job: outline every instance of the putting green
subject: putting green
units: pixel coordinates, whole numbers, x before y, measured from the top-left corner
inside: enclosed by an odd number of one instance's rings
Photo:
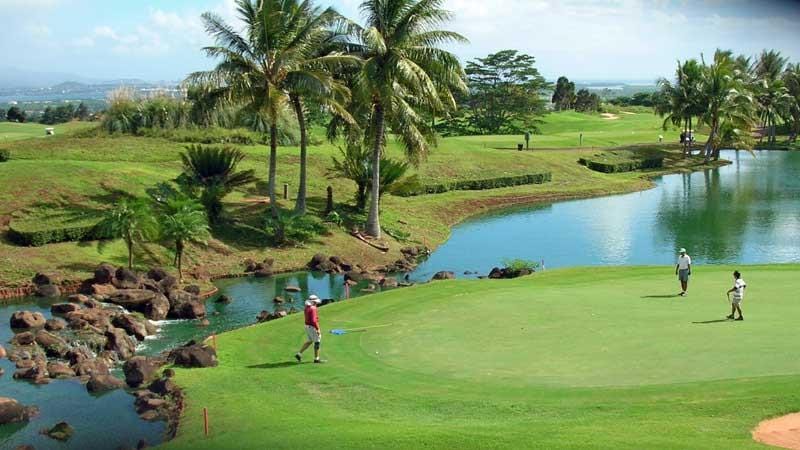
[[[220,368],[178,371],[177,380],[187,391],[187,407],[178,436],[168,447],[408,447],[628,447],[725,448],[755,446],[749,432],[763,418],[800,409],[800,333],[796,318],[800,315],[800,265],[742,267],[748,286],[743,323],[720,320],[730,311],[724,295],[731,282],[731,267],[696,267],[687,298],[673,297],[677,283],[669,267],[589,268],[552,271],[517,280],[440,282],[386,293],[321,308],[322,328],[352,328],[389,323],[393,325],[323,339],[324,365],[295,364],[290,357],[303,340],[301,315],[219,336]],[[209,438],[201,437],[203,407],[209,407],[213,432]]]

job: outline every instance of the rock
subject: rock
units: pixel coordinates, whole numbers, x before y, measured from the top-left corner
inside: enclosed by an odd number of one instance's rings
[[[300,288],[296,286],[288,285],[289,286],[285,286],[284,290],[287,292],[299,293],[301,290]]]
[[[143,356],[136,356],[126,361],[122,368],[125,375],[125,380],[129,387],[138,387],[145,383],[149,383],[156,378],[158,370],[165,362],[159,359]]]
[[[110,372],[108,365],[101,359],[94,358],[84,360],[77,363],[72,366],[73,369],[78,376],[108,375]]]
[[[34,446],[29,444],[23,444],[25,445],[20,445],[14,448],[14,450],[36,450]]]
[[[147,273],[147,278],[151,279],[156,282],[159,282],[168,276],[169,276],[168,272],[164,269],[160,267],[155,267],[150,269]]]
[[[75,365],[83,361],[92,359],[93,355],[91,351],[88,347],[83,345],[79,346],[75,346],[69,349],[64,358],[69,361],[70,365]]]
[[[122,306],[127,309],[132,310],[138,310],[143,309],[145,305],[151,302],[157,295],[155,292],[144,289],[119,289],[108,297],[109,302]]]
[[[32,279],[32,283],[37,286],[59,284],[60,280],[56,275],[50,274],[41,273],[37,273]]]
[[[327,256],[323,254],[319,253],[314,255],[308,264],[308,268],[314,269],[321,265],[322,264],[329,261]]]
[[[74,303],[59,303],[51,306],[51,312],[54,314],[65,314],[79,310],[81,307]]]
[[[224,294],[218,297],[215,301],[215,303],[222,304],[229,304],[233,302],[232,298]]]
[[[130,335],[134,336],[138,341],[142,341],[151,333],[149,333],[145,323],[147,319],[141,319],[131,314],[122,314],[114,317],[112,321],[113,326],[123,329]]]
[[[6,397],[0,397],[0,425],[27,421],[35,412],[35,408],[22,406],[17,400]]]
[[[61,296],[61,292],[60,288],[56,285],[52,284],[44,284],[42,285],[38,285],[35,291],[35,295],[39,297],[52,298]]]
[[[257,266],[256,262],[251,259],[246,259],[243,263],[245,268],[244,271],[246,273],[250,273],[255,271]]]
[[[197,323],[197,326],[200,327],[205,327],[210,326],[210,321],[207,319],[202,319],[201,321]]]
[[[149,391],[157,394],[163,396],[170,396],[175,393],[179,391],[178,387],[171,379],[167,378],[163,378],[155,381],[151,383],[148,387]]]
[[[66,326],[66,322],[62,319],[58,318],[54,318],[46,321],[45,325],[45,329],[49,331],[59,331],[63,330]]]
[[[490,272],[488,276],[489,279],[511,279],[529,275],[533,273],[533,270],[527,269],[526,268],[520,269],[502,268],[494,267]]]
[[[47,366],[46,360],[42,359],[35,359],[31,367],[27,367],[21,368],[15,372],[13,377],[16,379],[24,379],[38,381],[48,377]]]
[[[162,293],[164,292],[160,284],[160,283],[148,278],[141,279],[141,288],[147,290],[157,293]]]
[[[124,388],[125,385],[123,381],[109,374],[93,374],[86,385],[88,391],[92,393],[97,393]]]
[[[140,289],[141,282],[139,278],[135,272],[129,269],[121,267],[116,270],[114,279],[112,283],[116,288],[121,289]]]
[[[17,334],[12,338],[11,342],[15,345],[23,346],[30,345],[35,342],[35,335],[31,332],[23,332]]]
[[[85,329],[88,324],[98,329],[102,329],[110,325],[111,316],[113,315],[112,311],[106,309],[94,308],[87,308],[68,313],[64,316],[68,323],[70,328],[77,329]]]
[[[35,341],[44,349],[46,354],[51,357],[64,357],[69,349],[66,341],[62,338],[54,334],[44,330],[38,330],[35,336]]]
[[[117,269],[111,264],[103,263],[96,268],[94,272],[94,283],[102,285],[105,284],[111,284],[114,280],[115,274]]]
[[[83,305],[89,302],[90,298],[87,296],[83,294],[74,294],[69,296],[68,295],[67,299],[70,303],[74,303],[76,304]]]
[[[133,356],[135,351],[135,344],[123,329],[111,327],[104,334],[108,340],[105,347],[106,349],[117,353],[122,360],[126,360]]]
[[[146,411],[139,416],[142,420],[147,421],[155,421],[159,419],[160,418],[159,414],[156,411],[152,410],[148,410],[150,411]]]
[[[435,273],[431,280],[448,280],[455,279],[455,275],[454,272],[448,271],[441,271],[439,272]]]
[[[271,277],[273,273],[271,268],[259,268],[252,272],[256,278],[266,278]]]
[[[380,285],[383,287],[390,287],[388,288],[398,287],[398,282],[396,278],[390,277],[389,278],[385,278],[381,280]]]
[[[282,318],[287,316],[287,311],[276,311],[271,313],[267,311],[263,311],[259,313],[256,319],[258,323],[266,322]]]
[[[177,290],[173,290],[169,292],[170,311],[169,317],[184,319],[195,319],[205,317],[206,313],[204,304],[197,295],[188,292]]]
[[[282,304],[286,301],[285,300],[284,298],[280,296],[277,296],[273,298],[273,303],[278,304]]]
[[[184,291],[194,295],[200,295],[201,291],[200,287],[197,285],[189,285],[184,288]]]
[[[178,287],[178,280],[174,276],[168,275],[159,281],[159,286],[162,293],[166,293]]]
[[[361,273],[355,270],[350,270],[352,271],[347,271],[344,276],[346,282],[347,281],[352,281],[357,283],[358,282],[362,281],[364,277]]]
[[[262,263],[264,266],[269,268],[273,267],[274,263],[274,258],[265,258]]]
[[[167,318],[170,308],[169,300],[163,295],[160,294],[155,296],[151,302],[146,305],[143,312],[147,319],[159,321]]]
[[[216,352],[213,348],[190,341],[187,345],[172,350],[169,354],[168,359],[176,365],[184,367],[213,367],[217,365],[217,359]]]
[[[61,362],[51,362],[47,364],[47,372],[51,378],[70,378],[75,376],[75,372],[67,365]]]
[[[74,429],[66,422],[60,422],[44,433],[49,437],[61,441],[66,441],[70,439],[74,433]]]
[[[104,299],[112,295],[117,291],[116,287],[111,284],[91,284],[91,292],[93,295],[102,297]]]
[[[32,359],[21,359],[17,361],[16,360],[15,367],[18,369],[29,369],[35,366],[36,365],[36,361]]]
[[[0,359],[7,357],[7,353],[5,349],[1,344],[0,346]]]

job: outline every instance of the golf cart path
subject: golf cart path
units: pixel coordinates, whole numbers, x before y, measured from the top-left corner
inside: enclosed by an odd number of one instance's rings
[[[752,433],[755,440],[764,444],[795,450],[800,450],[800,413],[794,413],[761,422]]]

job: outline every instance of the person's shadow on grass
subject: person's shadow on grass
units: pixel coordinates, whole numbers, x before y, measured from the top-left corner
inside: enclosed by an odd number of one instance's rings
[[[675,298],[680,296],[680,294],[672,294],[670,295],[649,295],[643,296],[640,298],[647,299],[658,299]]]
[[[253,369],[277,369],[290,367],[297,366],[301,364],[309,364],[311,361],[296,362],[298,361],[281,361],[283,362],[265,363],[254,365],[246,366],[246,368]]]
[[[718,320],[698,321],[692,322],[692,324],[709,324],[722,323],[729,322],[729,320],[725,319],[716,319]]]

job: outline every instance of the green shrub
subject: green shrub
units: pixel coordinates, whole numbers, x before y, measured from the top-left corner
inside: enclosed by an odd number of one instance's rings
[[[534,261],[521,259],[517,258],[518,259],[504,259],[503,262],[505,268],[510,269],[514,271],[529,270],[534,271],[539,267],[539,263]]]
[[[112,237],[99,230],[95,224],[89,224],[77,226],[69,226],[39,229],[28,229],[22,224],[16,224],[12,222],[9,228],[8,235],[9,239],[17,245],[28,246],[41,246],[52,243],[66,242],[85,241],[107,239]]]
[[[540,184],[551,181],[552,175],[549,171],[544,173],[501,177],[496,178],[473,180],[460,180],[447,183],[431,184],[422,184],[417,177],[410,177],[409,180],[394,187],[391,192],[395,195],[406,197],[429,194],[442,193],[455,190],[480,190],[493,189],[513,186],[533,184]]]
[[[4,149],[0,149],[0,162],[6,162],[10,160],[11,159],[11,155],[10,150]]]
[[[279,246],[294,245],[301,245],[310,241],[319,235],[328,234],[329,230],[322,221],[315,217],[310,215],[303,215],[299,216],[291,214],[283,213],[277,218],[267,217],[264,228],[267,235],[273,240],[274,244]]]
[[[634,171],[634,170],[660,168],[663,167],[663,157],[657,157],[659,158],[638,159],[611,161],[598,160],[587,158],[580,158],[579,163],[594,171],[605,173],[618,173]]]

